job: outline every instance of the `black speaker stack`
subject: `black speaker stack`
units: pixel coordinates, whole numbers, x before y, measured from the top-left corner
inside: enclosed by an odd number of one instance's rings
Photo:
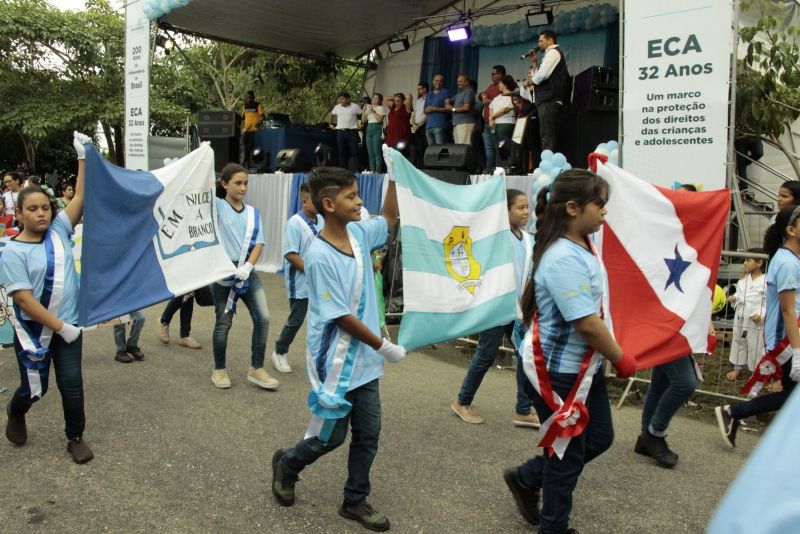
[[[240,120],[239,115],[232,111],[200,111],[198,115],[197,133],[200,139],[209,141],[214,152],[214,167],[216,172],[220,172],[227,162],[240,162],[239,140]]]
[[[439,180],[456,185],[469,185],[469,170],[472,165],[472,154],[471,145],[457,144],[443,144],[441,145],[431,145],[426,148],[424,156],[425,173]]]
[[[619,93],[618,72],[614,69],[607,67],[593,66],[576,75],[574,79],[574,89],[572,103],[573,109],[578,112],[587,111],[609,111],[618,109],[618,97]]]

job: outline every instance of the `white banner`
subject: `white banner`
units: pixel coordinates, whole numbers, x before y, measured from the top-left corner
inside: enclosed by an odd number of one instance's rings
[[[693,0],[639,0],[624,2],[624,74],[621,163],[625,170],[657,185],[673,187],[678,183],[690,183],[706,190],[726,187],[726,166],[728,146],[729,99],[731,56],[734,49],[732,25],[734,8],[730,0],[711,0],[699,4]]]
[[[148,170],[149,160],[149,96],[150,74],[150,22],[142,13],[144,1],[132,2],[128,1],[126,6],[125,27],[125,168],[137,170]]]

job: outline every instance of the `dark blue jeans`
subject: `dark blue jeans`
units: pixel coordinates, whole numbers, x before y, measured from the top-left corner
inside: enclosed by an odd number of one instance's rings
[[[494,171],[496,163],[496,153],[497,149],[494,134],[489,127],[487,122],[482,133],[484,152],[485,159],[484,166],[484,170],[492,172]]]
[[[182,296],[177,296],[170,300],[164,310],[161,317],[160,323],[169,325],[175,313],[180,309],[180,338],[190,337],[194,303],[194,297],[186,299]]]
[[[366,499],[370,493],[371,487],[369,477],[370,469],[377,452],[381,425],[381,408],[379,390],[379,380],[375,379],[347,393],[344,397],[353,405],[350,414],[337,422],[327,443],[323,443],[316,437],[301,440],[295,447],[287,450],[282,461],[283,470],[289,477],[296,478],[301,471],[321,457],[339,447],[345,441],[349,422],[352,432],[352,436],[348,459],[348,477],[344,490],[344,499],[349,503],[358,503]]]
[[[118,324],[113,327],[116,349],[117,353],[124,353],[129,348],[139,348],[139,339],[145,323],[145,317],[141,310],[137,310],[129,313],[132,322],[129,336],[126,338],[126,324]]]
[[[582,434],[571,439],[562,459],[556,455],[550,456],[545,453],[535,457],[520,466],[519,473],[522,482],[529,487],[540,487],[542,491],[542,508],[540,514],[540,534],[561,533],[568,528],[570,514],[572,506],[572,495],[585,464],[596,458],[610,447],[613,441],[613,431],[611,411],[602,370],[594,375],[592,384],[585,403],[590,419],[587,426]],[[564,400],[577,380],[577,374],[549,373],[553,389]],[[529,382],[527,389],[539,418],[543,423],[553,413]]]
[[[303,324],[307,312],[308,304],[308,299],[293,299],[289,298],[290,308],[290,314],[275,344],[275,352],[279,354],[286,354],[297,333]]]
[[[82,354],[82,335],[72,343],[68,345],[59,335],[54,334],[50,345],[57,386],[61,395],[65,426],[65,432],[67,439],[82,437],[85,427],[84,398],[81,364]],[[30,380],[29,372],[38,373],[38,379],[41,383],[42,389],[41,397],[47,392],[49,383],[49,366],[39,371],[30,371],[17,359],[20,374],[21,384],[14,394],[10,402],[10,412],[15,415],[25,415],[38,398],[31,398]],[[14,343],[16,354],[23,349],[15,335]]]
[[[463,405],[470,405],[487,371],[493,365],[503,338],[504,334],[511,338],[514,322],[486,330],[480,333],[478,347],[474,355],[458,396],[459,403]],[[531,414],[532,403],[524,387],[528,382],[518,356],[517,357],[516,382],[517,380],[516,413],[522,415]]]
[[[697,386],[696,374],[693,367],[692,356],[685,356],[671,362],[653,367],[651,382],[645,395],[642,414],[642,431],[649,431],[653,436],[664,437],[667,429],[672,418],[686,401],[691,397]]]
[[[339,167],[351,170],[356,173],[359,169],[358,158],[358,144],[359,138],[357,129],[344,129],[340,130],[336,130],[337,146],[338,159]]]
[[[778,411],[791,394],[796,384],[789,376],[791,371],[792,363],[791,358],[781,366],[782,372],[782,391],[763,395],[757,397],[748,401],[736,403],[731,405],[730,410],[731,416],[735,419],[741,419],[760,414]]]
[[[241,313],[243,303],[248,308],[253,324],[253,331],[251,345],[251,367],[256,369],[263,367],[269,326],[269,312],[265,295],[259,276],[255,270],[250,273],[248,291],[237,300],[237,313]],[[232,325],[234,313],[233,311],[225,312],[230,286],[224,286],[215,282],[212,286],[212,292],[215,308],[216,318],[212,340],[215,369],[226,369],[226,355],[228,334]]]

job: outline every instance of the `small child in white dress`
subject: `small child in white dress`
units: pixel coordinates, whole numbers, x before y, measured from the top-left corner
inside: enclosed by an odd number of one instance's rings
[[[736,380],[745,369],[752,372],[759,359],[764,355],[763,321],[765,312],[765,288],[766,278],[764,274],[765,260],[749,258],[744,261],[742,268],[742,278],[737,282],[735,294],[728,298],[735,309],[732,346],[731,344],[730,361],[735,367],[725,375],[730,380]],[[762,249],[752,248],[747,252],[763,253]]]

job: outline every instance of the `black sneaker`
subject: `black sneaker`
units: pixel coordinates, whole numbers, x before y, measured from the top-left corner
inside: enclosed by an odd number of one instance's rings
[[[125,352],[117,352],[115,356],[115,360],[122,363],[130,363],[134,360],[133,359],[130,355]]]
[[[272,492],[277,501],[283,506],[292,506],[295,501],[295,485],[298,479],[289,476],[283,472],[282,463],[282,459],[285,454],[285,449],[279,449],[275,451],[272,460],[273,477],[272,480]]]
[[[383,514],[373,509],[371,505],[364,500],[358,503],[352,504],[344,502],[339,510],[339,515],[345,518],[357,521],[363,526],[370,530],[380,532],[390,530],[390,523],[387,517]]]
[[[8,416],[6,428],[6,436],[9,441],[15,445],[20,446],[25,444],[27,440],[27,432],[25,419],[25,415],[12,415],[11,410],[11,402],[9,402],[7,406],[7,414]]]
[[[651,434],[647,431],[643,431],[638,438],[634,450],[636,453],[651,457],[657,461],[660,466],[667,468],[672,468],[678,463],[678,455],[672,452],[669,448],[664,437],[658,437]]]
[[[145,356],[143,352],[141,351],[139,347],[130,347],[130,346],[126,348],[126,352],[132,356],[135,360],[140,361],[144,360]]]
[[[567,529],[561,532],[560,534],[579,534],[578,530],[573,528],[567,528]],[[539,533],[537,534],[542,534],[542,532],[540,528],[537,532]]]
[[[540,496],[540,492],[539,488],[531,488],[522,483],[519,477],[519,467],[506,469],[503,473],[503,477],[515,500],[518,509],[523,518],[533,525],[539,525],[539,517],[538,504]]]
[[[67,449],[76,463],[81,464],[86,463],[94,458],[94,454],[87,444],[80,438],[71,438],[68,442]]]
[[[730,413],[730,405],[726,405],[724,406],[719,406],[715,408],[715,413],[718,424],[718,427],[725,442],[729,447],[735,448],[736,434],[741,421],[733,418]]]

